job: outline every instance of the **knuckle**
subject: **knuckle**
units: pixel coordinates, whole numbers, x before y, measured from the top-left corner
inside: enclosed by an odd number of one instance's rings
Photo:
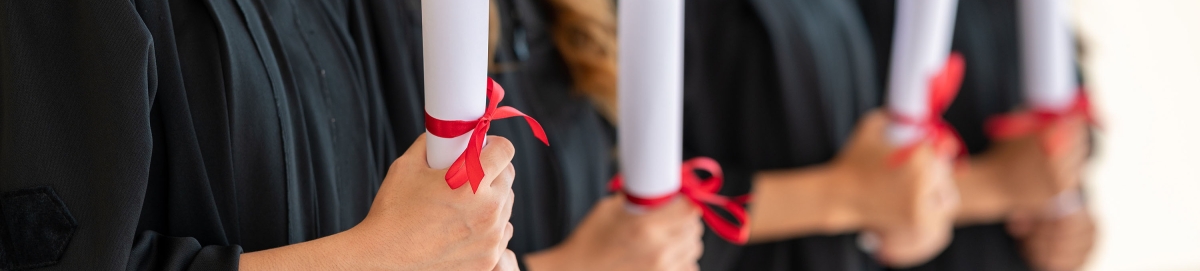
[[[489,228],[493,226],[495,219],[493,214],[488,213],[479,216],[470,222],[466,227],[469,233],[475,234],[478,233],[489,232]]]
[[[495,146],[495,150],[500,155],[508,160],[511,160],[511,158],[515,153],[515,148],[511,141],[504,137],[496,136],[492,136],[489,140],[489,144]]]
[[[688,231],[689,236],[700,237],[703,235],[705,228],[704,224],[697,220],[689,226]]]
[[[450,226],[446,231],[450,236],[453,240],[457,240],[459,241],[464,240],[468,240],[474,235],[474,231],[472,227],[466,223],[458,223]]]
[[[654,268],[651,270],[665,270],[668,268],[670,260],[666,253],[660,251],[655,253],[652,257],[651,262]]]
[[[645,239],[648,235],[643,227],[635,225],[627,229],[629,230],[624,231],[622,234],[626,240],[647,240]]]
[[[389,167],[389,171],[396,170],[402,168],[403,168],[404,164],[406,161],[405,157],[401,156],[393,160]]]

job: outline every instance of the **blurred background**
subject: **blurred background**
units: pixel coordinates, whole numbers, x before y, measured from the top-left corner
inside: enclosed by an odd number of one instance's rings
[[[1200,270],[1200,0],[1075,0],[1073,6],[1085,48],[1084,64],[1089,85],[1103,121],[1098,155],[1091,166],[1087,185],[1089,196],[1097,218],[1100,233],[1087,270]]]

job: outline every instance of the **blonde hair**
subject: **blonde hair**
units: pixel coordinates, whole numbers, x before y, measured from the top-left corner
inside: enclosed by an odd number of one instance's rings
[[[602,114],[611,122],[615,123],[616,109],[617,46],[615,9],[613,0],[546,0],[555,13],[551,33],[556,46],[566,63],[574,82],[574,89],[590,98]],[[499,15],[493,0],[491,22],[491,33],[489,38],[493,52],[499,40]],[[495,65],[492,69],[498,69],[500,65]]]

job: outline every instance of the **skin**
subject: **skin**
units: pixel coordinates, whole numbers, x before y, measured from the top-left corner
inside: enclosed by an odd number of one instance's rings
[[[615,195],[607,198],[598,203],[575,231],[561,244],[550,249],[526,255],[526,268],[533,271],[548,270],[648,270],[685,271],[700,270],[697,263],[703,251],[702,235],[704,227],[700,220],[700,210],[683,198],[678,198],[664,206],[649,210],[631,211],[623,195]]]
[[[882,263],[896,267],[912,266],[928,260],[944,249],[950,240],[959,199],[952,176],[953,164],[950,153],[937,153],[930,142],[922,143],[906,162],[897,166],[887,164],[888,158],[897,150],[885,138],[885,128],[889,122],[887,115],[878,110],[870,113],[862,119],[847,146],[830,163],[803,168],[760,172],[754,180],[755,203],[750,206],[751,242],[767,242],[809,235],[866,231],[876,258]]]
[[[1061,217],[1053,217],[1039,216],[1028,213],[1018,213],[1008,219],[1008,230],[1019,242],[1022,254],[1034,270],[1057,271],[1079,270],[1086,262],[1095,242],[1096,228],[1094,219],[1088,211],[1084,210]]]
[[[481,161],[486,174],[477,193],[473,194],[468,186],[451,191],[444,181],[445,170],[433,170],[426,164],[425,136],[420,136],[407,152],[392,164],[366,218],[360,223],[347,231],[310,241],[267,250],[241,254],[240,270],[517,270],[514,254],[505,248],[512,234],[512,226],[509,222],[513,200],[512,184],[515,172],[510,162],[514,152],[511,142],[502,137],[490,136],[481,154]]]
[[[948,244],[953,225],[1003,222],[1015,213],[1042,210],[1057,196],[1065,192],[1078,189],[1080,177],[1089,149],[1086,121],[1080,118],[1066,119],[1043,131],[1023,137],[996,142],[987,152],[970,158],[968,169],[955,171],[947,183],[948,163],[925,147],[904,166],[893,168],[882,166],[880,161],[893,151],[882,136],[886,120],[878,111],[863,118],[848,146],[830,163],[803,168],[760,172],[755,179],[755,203],[751,207],[751,242],[766,242],[811,235],[863,231],[880,263],[894,267],[904,267],[922,263],[935,256]],[[1085,219],[1035,219],[1028,223],[1053,234],[1029,234],[1022,241],[1031,262],[1051,270],[1069,270],[1060,267],[1078,266],[1091,247],[1094,233],[1090,216]],[[1059,142],[1048,149],[1042,143],[1048,140]],[[1078,232],[1070,234],[1053,229],[1073,229]]]
[[[1059,194],[1079,188],[1082,173],[1090,151],[1087,122],[1080,118],[1073,118],[1063,120],[1040,132],[1026,136],[997,142],[984,153],[972,158],[970,170],[959,172],[956,178],[964,199],[959,215],[959,224],[993,223],[1002,221],[1015,211],[1040,210]],[[1048,149],[1042,144],[1049,139],[1060,143]]]
[[[996,142],[992,148],[972,161],[972,171],[962,173],[958,180],[965,199],[959,217],[959,224],[969,224],[1006,222],[1011,235],[1018,240],[1023,256],[1033,269],[1053,271],[1062,270],[1078,270],[1083,266],[1094,245],[1096,232],[1095,220],[1085,208],[1065,214],[1056,214],[1046,211],[1056,198],[1065,193],[1079,191],[1081,177],[1090,149],[1088,133],[1089,125],[1083,118],[1068,118],[1053,124],[1049,129],[1023,137]],[[1041,145],[1047,141],[1059,142],[1048,146]]]

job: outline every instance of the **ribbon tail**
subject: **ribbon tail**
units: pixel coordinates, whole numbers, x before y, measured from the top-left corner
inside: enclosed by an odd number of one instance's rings
[[[452,164],[447,170],[447,174],[445,175],[445,179],[447,183],[452,190],[457,189],[463,185],[463,184],[467,183],[469,179],[465,173],[465,165],[466,167],[465,161],[467,154],[463,153]]]
[[[546,145],[549,146],[548,139],[540,123],[533,118],[515,108],[508,106],[504,106],[496,109],[492,116],[493,120],[503,119],[515,117],[523,117],[530,127],[534,136]]]
[[[941,71],[930,80],[930,102],[929,106],[934,109],[930,112],[943,112],[954,100],[959,90],[965,70],[965,62],[961,54],[955,52],[950,54]]]
[[[705,202],[695,199],[692,200],[702,211],[702,218],[714,233],[728,241],[737,244],[745,244],[748,238],[748,230],[745,211],[742,207],[731,201],[727,201],[726,204],[720,206],[732,215],[737,223],[732,222],[727,220],[716,212],[713,208],[708,206]]]
[[[485,175],[480,159],[483,142],[486,137],[486,133],[489,127],[488,123],[481,122],[480,126],[478,126],[471,136],[466,152],[464,154],[465,160],[465,172],[470,183],[473,193],[476,193],[481,182]]]
[[[752,197],[749,193],[745,195],[731,197],[730,200],[740,205],[744,205],[749,203],[752,201]]]
[[[547,136],[539,122],[532,118],[526,115],[522,114],[524,118],[528,124],[531,128],[533,135],[547,146],[551,145],[549,144]]]

